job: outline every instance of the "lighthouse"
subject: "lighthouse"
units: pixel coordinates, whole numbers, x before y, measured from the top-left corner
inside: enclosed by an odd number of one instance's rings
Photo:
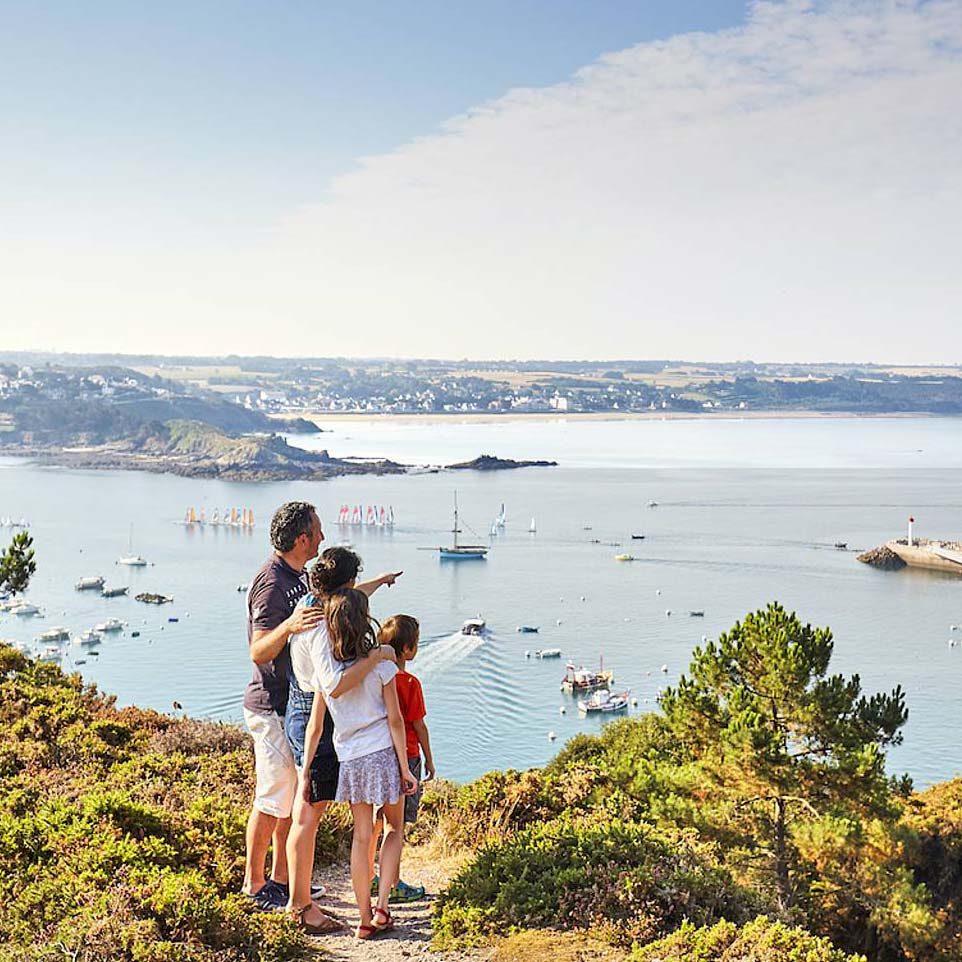
[[[908,519],[907,534],[907,543],[910,548],[913,544],[913,531],[914,517],[910,516]]]

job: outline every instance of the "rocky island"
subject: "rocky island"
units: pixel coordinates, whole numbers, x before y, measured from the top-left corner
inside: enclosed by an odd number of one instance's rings
[[[505,470],[528,467],[550,467],[557,466],[558,462],[545,460],[522,460],[504,459],[486,454],[482,454],[469,461],[450,464],[445,466],[447,470],[477,470],[482,471]]]

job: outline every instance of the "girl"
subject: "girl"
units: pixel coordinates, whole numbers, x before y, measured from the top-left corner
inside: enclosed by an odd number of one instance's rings
[[[290,641],[291,670],[289,699],[285,722],[285,729],[299,773],[300,788],[294,800],[291,829],[286,845],[290,884],[287,910],[309,934],[320,934],[341,929],[341,923],[313,904],[311,882],[317,827],[325,809],[335,796],[338,778],[338,763],[333,744],[333,725],[330,714],[326,715],[310,764],[304,764],[305,736],[315,695],[312,690],[313,664],[311,648],[327,644],[326,625],[322,622],[318,628],[292,635]],[[324,551],[310,572],[310,592],[303,601],[307,605],[322,606],[333,591],[346,587],[354,587],[361,568],[361,558],[345,547],[334,547]],[[344,677],[347,688],[359,684],[381,658],[395,659],[393,649],[386,646],[354,666]],[[392,585],[402,572],[393,572],[356,586],[368,596],[383,585]]]
[[[325,623],[329,644],[312,646],[314,671],[313,688],[324,696],[314,699],[305,745],[304,764],[308,770],[321,733],[325,714],[329,711],[334,723],[334,746],[340,763],[336,800],[350,803],[354,822],[351,858],[352,883],[361,919],[355,935],[364,940],[395,926],[388,908],[390,888],[384,885],[372,914],[368,857],[372,838],[374,809],[384,807],[385,835],[381,850],[381,871],[385,878],[394,878],[398,873],[403,835],[403,796],[415,793],[418,784],[408,767],[405,731],[395,685],[396,663],[380,660],[359,684],[349,688],[349,673],[379,648],[369,611],[368,598],[363,592],[349,588],[333,593],[327,601]]]

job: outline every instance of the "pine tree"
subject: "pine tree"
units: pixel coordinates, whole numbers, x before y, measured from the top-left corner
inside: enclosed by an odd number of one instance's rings
[[[901,686],[888,694],[862,695],[859,676],[827,675],[834,644],[831,631],[805,625],[775,602],[748,616],[717,640],[695,649],[687,676],[659,699],[670,728],[707,776],[717,799],[727,803],[733,819],[754,835],[773,875],[777,897],[783,908],[791,906],[796,892],[791,826],[795,819],[848,814],[856,817],[882,814],[891,803],[891,786],[884,772],[884,747],[900,743],[907,712]]]
[[[30,535],[24,531],[15,535],[7,549],[0,556],[0,590],[5,590],[15,595],[25,591],[31,578],[36,570],[36,564],[32,547],[33,541]]]

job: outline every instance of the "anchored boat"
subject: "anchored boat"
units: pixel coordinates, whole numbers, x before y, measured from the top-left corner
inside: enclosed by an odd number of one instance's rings
[[[453,539],[452,547],[439,547],[439,557],[443,560],[483,560],[488,552],[487,546],[473,545],[459,545],[458,536],[461,532],[459,525],[459,517],[457,497],[456,491],[454,497],[454,524],[452,529]]]
[[[586,714],[598,712],[610,713],[625,710],[629,704],[630,690],[613,694],[605,688],[594,692],[590,697],[584,700],[579,700],[578,705],[579,711]]]

